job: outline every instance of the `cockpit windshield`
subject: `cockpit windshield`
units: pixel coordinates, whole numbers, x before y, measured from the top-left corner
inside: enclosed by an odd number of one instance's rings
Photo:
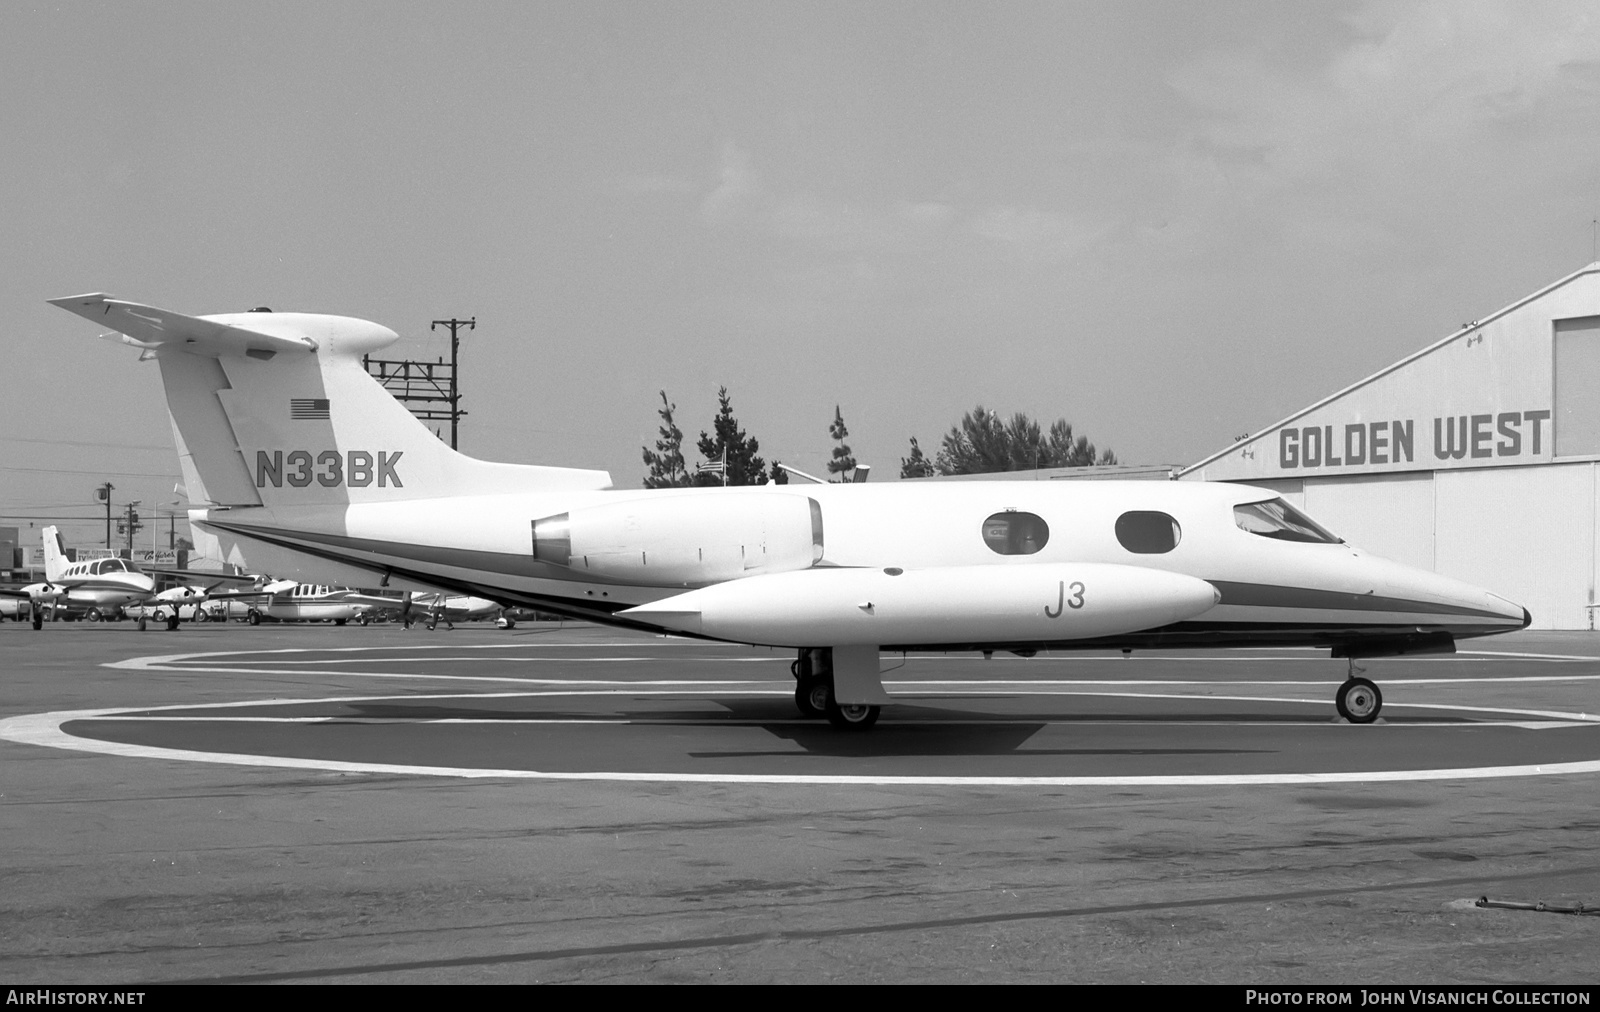
[[[1238,527],[1252,534],[1287,541],[1328,544],[1340,544],[1344,542],[1281,498],[1267,501],[1237,505],[1234,509],[1235,520]]]

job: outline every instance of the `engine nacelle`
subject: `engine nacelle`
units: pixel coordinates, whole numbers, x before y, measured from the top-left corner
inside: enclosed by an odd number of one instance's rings
[[[592,578],[646,586],[696,587],[744,577],[804,570],[821,560],[824,547],[820,504],[806,496],[765,490],[743,489],[657,496],[585,508],[533,521],[533,553],[535,560],[565,567]]]

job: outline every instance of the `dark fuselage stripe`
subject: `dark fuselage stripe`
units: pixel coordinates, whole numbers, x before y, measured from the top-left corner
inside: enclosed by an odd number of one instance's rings
[[[1222,594],[1221,605],[1254,607],[1471,616],[1506,621],[1506,616],[1490,611],[1407,599],[1313,589],[1210,580]]]

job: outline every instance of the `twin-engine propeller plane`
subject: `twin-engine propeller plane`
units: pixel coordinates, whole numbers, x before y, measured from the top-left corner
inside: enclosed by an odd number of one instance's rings
[[[57,526],[47,526],[41,531],[46,580],[17,589],[0,589],[0,595],[28,601],[34,629],[41,628],[47,610],[52,617],[81,617],[92,622],[118,617],[125,609],[142,608],[139,627],[143,630],[147,614],[166,624],[168,629],[177,629],[179,607],[202,605],[213,586],[235,578],[226,575],[169,570],[145,571],[135,562],[114,557],[69,562],[65,545]],[[212,586],[178,584],[158,591],[157,577],[202,577]]]
[[[264,311],[193,317],[96,293],[51,301],[119,334],[160,368],[196,527],[217,537],[230,563],[323,581],[467,594],[626,627],[798,650],[796,705],[843,728],[869,728],[889,700],[878,673],[880,651],[969,651],[1294,645],[1328,647],[1336,657],[1361,657],[1454,650],[1455,639],[1520,629],[1531,621],[1526,610],[1485,590],[1377,558],[1344,543],[1267,489],[1194,482],[902,483],[615,491],[606,472],[478,461],[447,448],[367,374],[360,359],[398,339],[387,327],[348,317]],[[1353,675],[1336,691],[1337,710],[1353,723],[1374,721],[1382,704],[1377,686]]]

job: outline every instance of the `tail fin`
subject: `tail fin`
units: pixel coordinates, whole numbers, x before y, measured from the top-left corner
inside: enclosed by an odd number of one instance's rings
[[[46,580],[53,583],[62,579],[69,564],[66,556],[64,543],[57,527],[48,526],[42,529],[42,542],[45,565]]]
[[[52,304],[114,329],[159,364],[188,493],[193,505],[264,506],[333,505],[482,494],[605,488],[611,484],[607,472],[479,461],[448,448],[364,370],[361,357],[398,339],[395,332],[376,324],[347,317],[262,311],[201,317],[192,317],[96,294],[51,300]]]

